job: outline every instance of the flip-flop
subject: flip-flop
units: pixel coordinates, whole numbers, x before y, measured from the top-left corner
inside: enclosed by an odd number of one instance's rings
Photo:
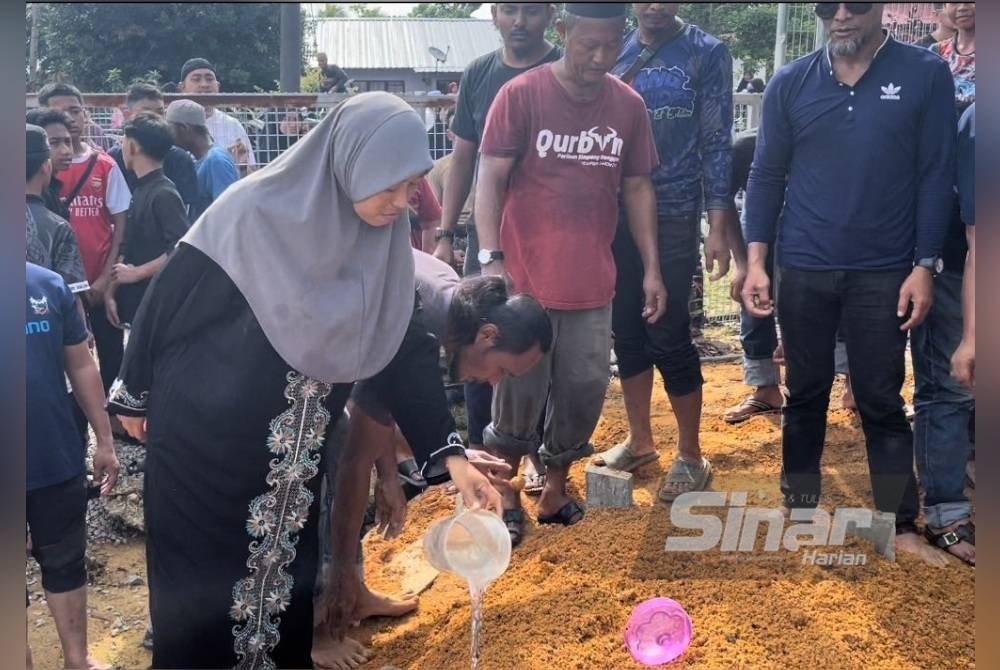
[[[658,456],[657,452],[651,452],[637,456],[633,455],[625,444],[621,443],[598,455],[594,460],[594,464],[625,472],[630,472],[647,463],[657,460]],[[604,463],[597,463],[598,458]]]
[[[752,396],[748,396],[737,408],[726,413],[723,418],[726,423],[731,424],[735,424],[743,422],[756,415],[779,413],[781,410],[781,406],[775,406],[767,402],[756,399]]]
[[[710,462],[702,457],[702,464],[694,464],[677,457],[665,478],[658,493],[658,498],[665,502],[673,502],[676,498],[685,493],[704,490],[711,476],[712,471]],[[667,490],[669,484],[680,484],[671,491]]]
[[[573,525],[583,520],[585,512],[582,506],[576,500],[572,500],[562,507],[555,513],[550,515],[538,516],[536,521],[540,524],[560,524],[566,526]]]
[[[397,464],[400,479],[403,483],[419,489],[426,488],[427,482],[421,472],[414,458],[407,458]]]
[[[524,526],[524,512],[522,507],[517,509],[503,510],[502,515],[502,519],[510,535],[512,548],[518,546],[523,538]]]

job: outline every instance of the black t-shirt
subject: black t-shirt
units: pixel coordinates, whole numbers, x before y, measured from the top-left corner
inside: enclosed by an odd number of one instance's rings
[[[187,231],[188,223],[183,203],[173,183],[163,175],[162,170],[155,170],[137,180],[128,212],[125,238],[122,251],[125,263],[137,266],[147,263],[164,254],[169,254]],[[116,292],[120,319],[124,322],[131,322],[150,280],[120,285]]]
[[[344,86],[349,78],[343,69],[336,65],[332,64],[320,70],[321,76],[328,79],[332,80],[331,84],[325,87],[321,82],[320,86],[321,92],[328,92],[332,90],[335,92],[345,92]]]
[[[189,152],[176,145],[170,148],[163,162],[163,174],[172,182],[185,205],[189,206],[198,201],[198,185],[194,158]],[[121,145],[117,145],[109,150],[108,154],[115,159],[125,178],[130,190],[134,192],[138,179],[134,172],[125,168]]]
[[[487,114],[492,103],[501,87],[516,76],[544,63],[556,61],[561,57],[562,53],[558,47],[554,47],[540,60],[528,68],[512,68],[502,62],[502,48],[484,55],[471,62],[466,68],[461,79],[455,117],[451,127],[456,136],[479,145],[482,137]]]

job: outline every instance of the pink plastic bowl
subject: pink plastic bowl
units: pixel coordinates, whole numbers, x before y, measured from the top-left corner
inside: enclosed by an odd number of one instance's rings
[[[630,616],[624,632],[625,643],[634,659],[642,664],[651,666],[665,664],[681,656],[689,645],[692,635],[692,624],[689,616],[680,604],[669,598],[658,597],[646,601],[635,607]]]

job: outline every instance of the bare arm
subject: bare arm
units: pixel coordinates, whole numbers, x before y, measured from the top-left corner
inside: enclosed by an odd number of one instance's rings
[[[509,180],[515,161],[513,157],[501,157],[481,155],[476,194],[476,210],[475,219],[480,249],[499,250],[499,230],[504,200]],[[503,261],[494,261],[483,268],[483,274],[503,274]]]
[[[975,226],[966,226],[969,251],[966,258],[962,294],[963,330],[962,340],[951,358],[952,374],[956,380],[970,388],[974,388],[975,348]]]
[[[454,231],[463,207],[471,188],[474,176],[477,147],[475,143],[455,136],[453,143],[451,163],[446,176],[442,197],[442,209],[441,228],[446,231]],[[451,264],[452,256],[452,242],[450,238],[443,238],[436,244],[435,256]]]
[[[94,457],[94,478],[101,486],[102,495],[109,493],[117,481],[119,466],[114,450],[112,432],[108,415],[104,409],[104,392],[98,368],[88,349],[86,342],[64,347],[66,373],[72,386],[75,398],[94,430],[96,438],[96,449]]]

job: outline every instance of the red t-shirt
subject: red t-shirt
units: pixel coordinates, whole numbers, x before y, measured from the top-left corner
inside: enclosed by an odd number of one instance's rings
[[[70,217],[69,222],[77,238],[86,276],[91,284],[100,276],[110,251],[114,228],[112,215],[127,211],[130,203],[130,192],[121,171],[113,158],[103,152],[98,152],[96,162],[86,181],[69,207]],[[83,155],[75,157],[70,167],[58,175],[62,185],[61,197],[66,198],[75,187],[85,171],[92,152]]]
[[[489,111],[480,151],[486,155],[517,158],[504,199],[500,230],[500,246],[505,255],[504,266],[513,280],[516,291],[530,294],[548,308],[567,310],[591,309],[609,304],[615,292],[615,269],[611,248],[618,221],[618,189],[624,177],[648,175],[659,162],[645,105],[640,95],[611,75],[606,76],[603,91],[595,101],[581,102],[572,99],[553,74],[551,64],[544,64],[515,78],[502,87]]]
[[[440,204],[427,178],[423,176],[409,201],[409,206],[413,211],[411,215],[411,244],[415,249],[422,250],[422,232],[437,226],[441,220],[442,212]],[[416,213],[416,219],[412,214]],[[419,225],[413,225],[419,221]]]

